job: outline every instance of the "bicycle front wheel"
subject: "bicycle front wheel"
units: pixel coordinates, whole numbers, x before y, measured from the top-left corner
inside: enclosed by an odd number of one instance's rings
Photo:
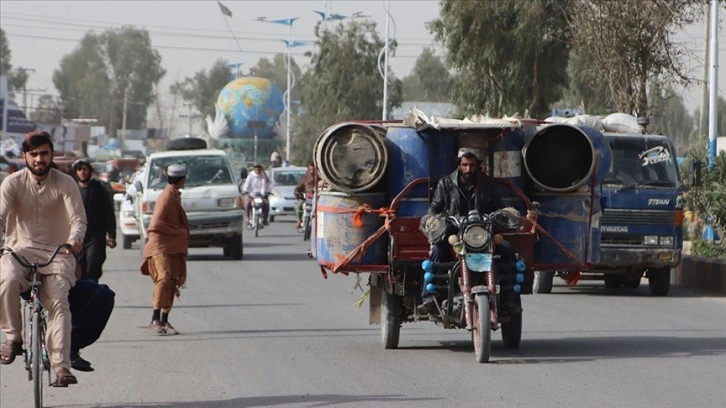
[[[43,334],[41,318],[41,313],[38,311],[34,311],[32,317],[31,327],[32,332],[31,355],[31,365],[34,395],[35,407],[40,408],[42,407],[42,395],[43,391],[42,386],[43,368]]]

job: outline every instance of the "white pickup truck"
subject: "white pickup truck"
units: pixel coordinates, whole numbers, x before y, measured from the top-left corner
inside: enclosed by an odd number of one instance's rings
[[[171,164],[184,164],[187,169],[187,178],[182,193],[182,201],[190,226],[190,247],[222,247],[225,255],[237,260],[243,258],[243,244],[244,206],[228,160],[224,151],[205,148],[189,148],[202,146],[191,141],[205,142],[200,139],[187,139],[188,143],[176,144],[179,150],[169,150],[149,155],[146,162],[143,180],[135,183],[137,193],[134,199],[140,234],[143,244],[147,239],[147,230],[157,198],[167,184],[165,169]],[[175,145],[171,142],[166,149]]]

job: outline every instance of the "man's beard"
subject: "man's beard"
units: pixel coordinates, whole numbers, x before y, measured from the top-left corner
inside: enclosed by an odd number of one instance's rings
[[[462,180],[465,182],[469,184],[473,184],[476,180],[476,174],[474,173],[462,173],[461,176]]]
[[[80,177],[78,177],[79,182],[86,183],[90,181],[92,177],[90,175],[84,179]]]
[[[36,176],[41,176],[41,177],[46,175],[50,172],[51,166],[50,164],[47,164],[46,167],[41,170],[37,170],[36,168],[32,166],[26,161],[26,164],[31,173]]]

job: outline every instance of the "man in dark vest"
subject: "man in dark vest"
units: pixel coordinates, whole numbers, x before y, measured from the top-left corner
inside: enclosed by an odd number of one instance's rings
[[[81,265],[83,278],[98,282],[102,274],[102,266],[106,259],[106,245],[113,249],[116,245],[116,221],[112,199],[106,189],[100,181],[92,178],[94,170],[90,162],[86,158],[76,160],[72,166],[74,174],[79,186],[85,209],[87,221],[87,228],[83,244],[83,249],[79,258]]]

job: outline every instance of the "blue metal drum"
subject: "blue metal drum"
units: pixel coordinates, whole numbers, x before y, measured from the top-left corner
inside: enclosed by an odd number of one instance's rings
[[[319,265],[329,267],[341,261],[347,254],[365,241],[383,225],[384,220],[377,212],[362,213],[362,226],[354,226],[354,217],[357,210],[366,205],[373,209],[379,209],[386,204],[386,193],[363,193],[351,194],[339,192],[319,192],[317,197],[315,239],[316,257]],[[387,264],[387,235],[383,235],[369,246],[361,259],[353,260],[350,265],[376,265]]]
[[[573,264],[589,262],[595,263],[599,262],[600,250],[600,235],[599,220],[601,213],[598,196],[587,193],[549,194],[532,194],[529,198],[540,203],[538,221],[542,228],[563,245],[578,261],[572,259],[562,252],[552,240],[541,234],[534,248],[535,263],[544,264]]]

